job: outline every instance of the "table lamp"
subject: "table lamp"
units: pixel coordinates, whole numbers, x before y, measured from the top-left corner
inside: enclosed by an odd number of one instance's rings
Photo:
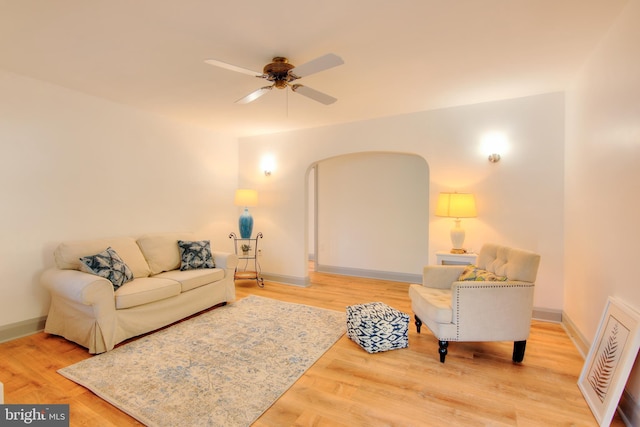
[[[439,194],[435,214],[436,216],[454,218],[454,227],[451,231],[451,239],[453,247],[450,252],[458,254],[467,253],[463,246],[465,235],[465,231],[460,227],[461,218],[469,218],[477,216],[475,197],[472,193],[448,193],[444,192]]]
[[[235,205],[245,207],[239,218],[239,229],[241,238],[246,239],[251,237],[253,226],[253,219],[247,208],[257,206],[257,191],[249,189],[238,189],[235,194],[234,203]]]

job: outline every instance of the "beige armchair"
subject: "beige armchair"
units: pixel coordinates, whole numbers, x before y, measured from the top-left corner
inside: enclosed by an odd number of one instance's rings
[[[481,342],[486,341],[514,341],[513,361],[518,363],[523,361],[532,315],[534,285],[541,256],[532,252],[491,244],[485,244],[480,251],[476,266],[441,265],[424,267],[422,285],[414,284],[410,286],[409,292],[418,333],[424,323],[439,341],[440,362],[444,363],[449,341]]]

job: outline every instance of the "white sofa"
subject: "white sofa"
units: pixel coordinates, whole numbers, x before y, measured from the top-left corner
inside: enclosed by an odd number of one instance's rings
[[[177,240],[199,240],[189,233],[164,233],[143,236],[137,239],[130,237],[64,242],[57,247],[54,253],[56,268],[47,269],[41,276],[41,283],[48,288],[51,294],[51,304],[45,327],[45,332],[63,337],[87,348],[90,353],[99,353],[111,350],[117,344],[125,340],[162,327],[218,304],[232,302],[235,298],[234,272],[238,262],[236,254],[212,251],[215,267],[180,271],[181,258]],[[113,283],[106,278],[80,271],[82,257],[97,254],[109,247],[113,248],[133,274],[133,279],[114,290]]]

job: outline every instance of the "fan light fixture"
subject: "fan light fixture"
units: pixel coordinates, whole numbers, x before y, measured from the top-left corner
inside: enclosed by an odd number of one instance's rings
[[[265,79],[273,83],[271,85],[262,87],[239,99],[235,103],[244,104],[254,101],[269,91],[274,87],[280,89],[286,89],[288,86],[293,91],[323,104],[328,105],[337,101],[337,99],[321,92],[299,84],[292,84],[294,81],[306,76],[338,66],[343,64],[344,62],[340,57],[334,54],[330,53],[303,64],[297,67],[290,63],[286,57],[277,56],[273,58],[271,63],[265,65],[262,72],[258,72],[217,60],[213,59],[206,60],[205,63],[229,70]]]

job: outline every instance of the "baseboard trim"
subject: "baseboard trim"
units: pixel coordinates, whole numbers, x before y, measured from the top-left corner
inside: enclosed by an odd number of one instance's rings
[[[624,388],[618,407],[618,412],[623,420],[626,426],[635,426],[639,425],[640,421],[640,408],[638,403],[633,401],[633,396]]]
[[[561,310],[557,310],[544,308],[534,307],[533,309],[532,318],[538,320],[559,323],[561,323],[563,319],[563,315]]]
[[[0,342],[5,342],[9,341],[43,331],[45,326],[46,316],[42,316],[42,317],[26,320],[4,326],[0,326]]]
[[[269,281],[277,283],[302,287],[309,287],[311,283],[309,277],[298,277],[282,275],[275,274],[269,273],[264,273],[260,275],[265,281]]]
[[[573,342],[576,347],[581,354],[585,360],[590,348],[590,343],[578,329],[569,316],[563,313],[562,318],[562,324],[567,334]]]
[[[317,265],[316,268],[318,272],[348,276],[360,277],[409,283],[422,283],[422,274],[413,274],[362,269],[354,268],[329,266],[325,265]]]

